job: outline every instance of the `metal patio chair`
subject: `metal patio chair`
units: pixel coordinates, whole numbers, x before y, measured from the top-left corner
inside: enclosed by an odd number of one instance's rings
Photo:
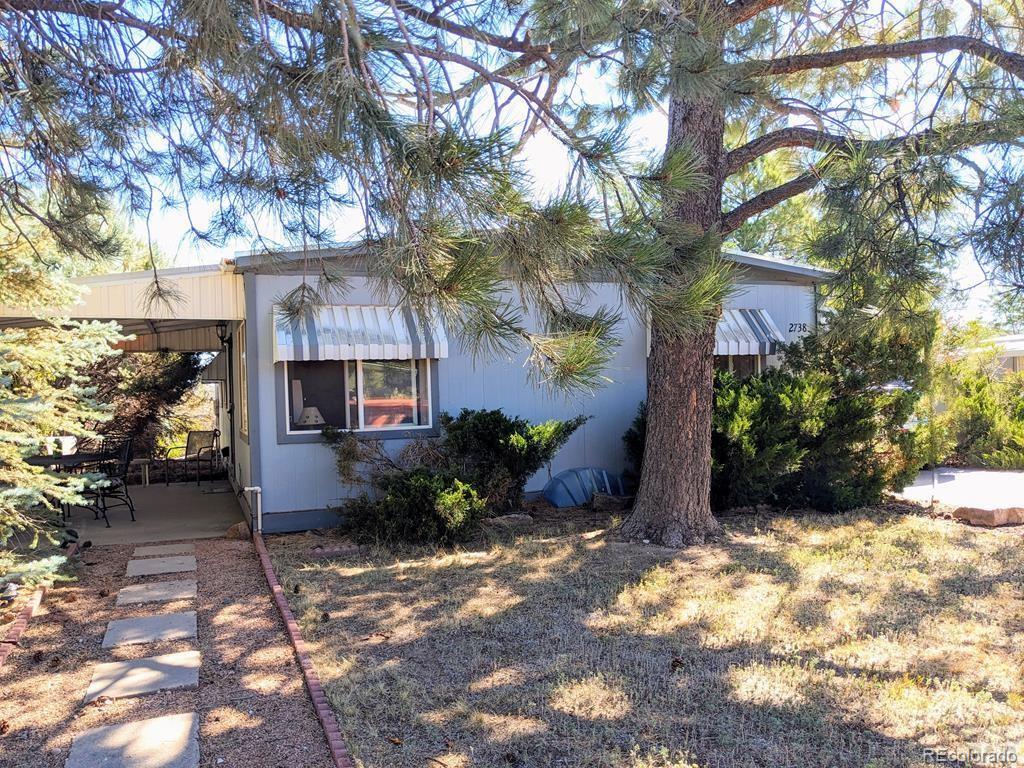
[[[99,461],[85,465],[81,468],[89,473],[99,473],[104,476],[88,484],[83,493],[98,519],[101,515],[106,525],[110,527],[107,511],[112,508],[120,506],[127,506],[130,512],[131,520],[135,522],[134,504],[128,489],[128,474],[133,455],[133,438],[108,436],[103,440],[101,452],[103,456]]]
[[[217,446],[219,435],[219,430],[199,430],[188,432],[185,445],[168,448],[165,452],[163,459],[164,463],[165,485],[169,485],[170,464],[183,464],[187,470],[190,465],[194,463],[196,471],[196,484],[200,485],[200,465],[205,462],[209,469],[209,474],[212,480],[214,466],[219,454]],[[171,456],[178,451],[182,452],[182,456]]]

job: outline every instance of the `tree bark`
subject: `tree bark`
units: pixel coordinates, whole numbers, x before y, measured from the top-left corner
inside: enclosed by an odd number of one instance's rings
[[[715,322],[695,337],[673,340],[661,338],[655,330],[648,367],[648,411],[646,441],[640,485],[633,511],[622,526],[622,534],[630,539],[649,541],[672,547],[704,542],[708,534],[718,527],[710,509],[712,382]]]
[[[701,542],[718,526],[710,510],[711,455],[711,425],[713,390],[713,358],[718,311],[702,331],[686,338],[672,338],[652,328],[652,346],[648,363],[648,422],[641,479],[634,510],[620,530],[625,537],[676,547]],[[722,192],[726,161],[724,145],[725,114],[721,102],[687,100],[672,94],[669,105],[668,154],[687,144],[700,154],[709,181],[701,190],[685,195],[670,213],[677,221],[707,230],[720,226],[722,212]],[[683,260],[690,258],[684,250],[676,255]]]

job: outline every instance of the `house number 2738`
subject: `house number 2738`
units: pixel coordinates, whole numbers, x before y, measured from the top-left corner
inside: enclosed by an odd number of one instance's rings
[[[809,329],[807,323],[789,323],[789,332],[805,332]]]

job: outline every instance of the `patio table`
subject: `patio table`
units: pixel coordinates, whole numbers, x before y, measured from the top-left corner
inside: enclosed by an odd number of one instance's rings
[[[78,469],[86,465],[95,463],[109,459],[108,455],[98,452],[82,452],[59,456],[33,456],[25,459],[26,463],[33,466],[39,466],[61,471],[66,471]],[[70,505],[62,503],[61,508],[62,520],[67,520],[70,514]]]
[[[150,472],[151,460],[148,458],[136,458],[131,461],[131,467],[141,467],[142,475],[142,486],[147,488],[150,484]]]
[[[63,470],[74,469],[86,464],[99,462],[110,458],[104,454],[97,452],[84,452],[60,456],[33,456],[26,459],[26,463],[34,466],[51,467]]]

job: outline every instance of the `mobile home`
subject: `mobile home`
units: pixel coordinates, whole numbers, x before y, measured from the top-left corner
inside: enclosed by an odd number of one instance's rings
[[[124,343],[125,351],[196,351],[214,354],[203,378],[216,384],[218,416],[229,476],[254,524],[258,494],[264,532],[292,531],[330,525],[337,519],[334,509],[359,490],[339,482],[332,454],[320,434],[326,423],[381,440],[396,451],[413,438],[437,434],[438,413],[495,407],[533,421],[584,414],[591,417],[558,455],[550,472],[587,465],[622,470],[624,460],[621,438],[646,394],[648,329],[628,312],[622,313],[619,345],[605,375],[612,381],[592,394],[569,396],[530,382],[525,356],[474,359],[450,329],[387,302],[374,291],[363,262],[343,250],[324,257],[338,259],[350,283],[342,304],[323,307],[302,321],[286,321],[276,309],[281,297],[302,283],[302,263],[295,255],[268,261],[244,254],[215,265],[161,270],[160,277],[180,298],[173,307],[149,306],[145,300],[152,273],[132,273],[81,278],[84,294],[72,313],[76,319],[117,319],[136,339]],[[789,261],[740,252],[729,252],[737,267],[738,287],[725,306],[716,339],[716,365],[744,374],[776,363],[781,346],[812,330],[817,322],[818,285],[828,279],[828,272]],[[619,304],[619,291],[613,282],[588,285],[597,303]],[[39,322],[12,308],[0,308],[0,324],[10,326]],[[526,491],[540,491],[547,479],[547,470],[531,479]]]

